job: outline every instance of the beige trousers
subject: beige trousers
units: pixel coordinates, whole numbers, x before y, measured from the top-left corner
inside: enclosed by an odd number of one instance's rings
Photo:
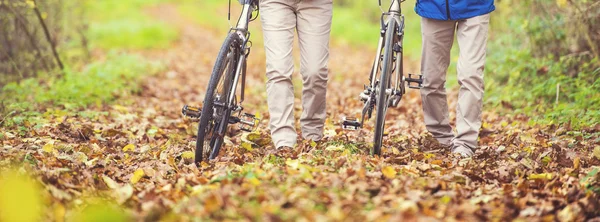
[[[298,33],[301,60],[300,71],[303,80],[302,101],[302,112],[300,121],[303,138],[318,141],[323,137],[323,129],[326,116],[326,91],[328,76],[329,43],[332,15],[332,0],[260,0],[260,12],[263,31],[266,59],[267,93],[267,100],[270,117],[270,128],[273,141],[276,147],[288,146],[292,147],[296,144],[297,134],[294,125],[294,92],[291,78],[294,70],[294,62],[292,56],[294,33]]]
[[[486,45],[489,26],[489,14],[456,21],[449,21],[421,18],[423,48],[421,70],[425,80],[421,92],[426,127],[439,142],[445,145],[461,146],[472,149],[476,149],[478,145],[478,136],[482,121],[482,100],[484,92],[484,68],[486,53]],[[445,85],[446,75],[450,60],[450,54],[455,34],[456,34],[460,51],[457,65],[458,81],[460,85],[456,110],[456,137],[449,123],[449,116]]]

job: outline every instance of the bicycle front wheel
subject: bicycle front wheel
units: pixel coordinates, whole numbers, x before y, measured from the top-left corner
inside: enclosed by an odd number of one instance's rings
[[[216,157],[223,142],[225,132],[228,124],[231,111],[227,100],[231,92],[233,79],[241,51],[241,38],[235,33],[230,33],[221,48],[211,75],[206,95],[205,96],[198,128],[195,156],[195,164],[203,161],[207,161]]]
[[[392,20],[388,25],[385,36],[385,44],[383,48],[383,59],[382,68],[380,74],[380,80],[378,86],[379,90],[378,91],[376,102],[377,102],[376,107],[376,120],[374,136],[373,148],[371,151],[371,155],[381,155],[381,148],[383,140],[384,129],[385,123],[385,118],[388,106],[388,102],[389,96],[386,92],[390,85],[390,77],[392,73],[393,65],[393,44],[395,43],[394,38],[396,37],[395,32],[396,27],[396,23]]]

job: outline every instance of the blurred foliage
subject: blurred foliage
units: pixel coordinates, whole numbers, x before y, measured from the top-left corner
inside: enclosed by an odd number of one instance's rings
[[[492,20],[492,34],[488,49],[486,88],[487,105],[493,107],[505,107],[508,112],[524,113],[534,118],[532,122],[546,124],[566,124],[575,129],[596,125],[600,120],[600,88],[600,61],[598,55],[598,44],[600,36],[597,32],[600,28],[600,5],[598,1],[547,1],[543,0],[525,1],[503,0],[497,2],[497,9]]]
[[[0,199],[0,221],[7,222],[35,222],[40,220],[43,212],[43,203],[41,190],[38,184],[33,180],[27,176],[20,173],[14,170],[9,170],[11,171],[0,172]]]
[[[32,15],[33,1],[17,0],[9,3],[0,0],[0,11],[11,10],[6,14],[0,13],[0,23],[15,24],[26,21],[28,26],[0,26],[3,31],[0,37],[0,41],[11,42],[0,47],[0,86],[4,85],[0,91],[0,113],[2,117],[0,125],[7,126],[19,125],[34,119],[51,107],[70,111],[81,110],[91,105],[99,106],[116,98],[136,92],[139,88],[140,76],[156,73],[160,65],[123,52],[130,49],[164,48],[178,37],[175,29],[145,14],[144,9],[161,2],[161,0],[136,0],[120,1],[114,0],[92,1],[58,0],[40,1],[38,6],[41,10],[61,55],[67,63],[66,69],[59,76],[53,67],[41,70],[40,66],[45,62],[53,64],[52,56],[47,58],[48,49],[42,51],[42,57],[36,55],[37,47],[43,46],[44,41],[41,28]],[[102,51],[103,60],[90,63],[90,51]],[[21,38],[25,32],[36,35],[30,39]],[[13,68],[7,68],[4,64],[10,64]]]
[[[160,0],[129,0],[125,1],[111,0],[96,1],[92,0],[51,0],[37,1],[37,5],[31,0],[12,0],[10,1],[0,1],[0,50],[0,87],[12,81],[16,81],[37,76],[40,71],[56,75],[56,65],[51,53],[51,46],[46,39],[41,25],[34,12],[34,6],[39,9],[49,30],[52,42],[57,48],[59,54],[66,66],[77,69],[91,60],[91,52],[96,49],[109,50],[165,48],[178,37],[175,29],[145,14],[144,9],[164,1]]]
[[[66,221],[81,222],[122,222],[131,221],[131,218],[118,206],[105,201],[99,200],[87,200],[91,203],[85,207],[81,210],[74,213],[75,214]]]
[[[91,12],[88,16],[90,22],[88,34],[93,47],[98,47],[104,49],[112,49],[116,48],[135,49],[166,48],[173,41],[177,38],[177,34],[176,29],[162,22],[155,20],[143,12],[142,8],[154,5],[161,2],[161,0],[130,0],[126,1],[114,0],[92,1],[89,0],[84,3],[86,11]]]
[[[41,12],[41,16],[48,27],[53,44],[59,45],[66,41],[70,41],[74,45],[84,47],[85,40],[77,31],[85,28],[81,22],[82,11],[77,9],[75,1],[48,0],[35,2],[31,0],[11,0],[9,1],[0,1],[0,86],[7,82],[34,76],[39,71],[52,72],[57,66],[51,51],[52,46],[48,41],[42,28],[42,24],[33,10],[37,7]],[[68,35],[65,33],[74,33]]]

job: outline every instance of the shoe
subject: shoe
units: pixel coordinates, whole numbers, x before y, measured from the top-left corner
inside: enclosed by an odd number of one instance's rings
[[[278,151],[289,151],[293,150],[293,148],[289,146],[281,146],[275,149]]]
[[[473,156],[474,154],[473,150],[464,146],[454,146],[451,153],[459,155],[464,158],[469,158]]]
[[[426,134],[421,136],[420,140],[421,150],[427,152],[441,152],[447,150],[449,150],[453,145],[452,143],[448,144],[445,144],[441,143],[429,133]]]

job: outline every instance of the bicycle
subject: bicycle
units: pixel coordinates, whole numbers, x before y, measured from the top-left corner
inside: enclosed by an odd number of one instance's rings
[[[258,16],[259,7],[258,0],[238,0],[242,5],[242,11],[236,26],[231,28],[218,54],[209,82],[202,108],[185,105],[182,109],[182,115],[199,121],[196,143],[195,156],[194,162],[198,164],[202,161],[206,161],[211,160],[218,156],[220,149],[223,144],[228,125],[240,123],[240,129],[246,131],[252,131],[258,124],[258,120],[254,115],[247,113],[242,113],[243,109],[242,104],[244,99],[247,59],[250,53],[250,49],[252,45],[248,28],[249,23],[255,20]],[[231,0],[229,0],[229,5],[228,22],[231,18]],[[239,95],[236,94],[238,83],[240,87]]]
[[[418,89],[422,87],[423,80],[422,75],[418,75],[408,74],[408,78],[404,76],[403,67],[403,45],[402,43],[404,35],[404,17],[401,11],[401,4],[405,0],[392,0],[387,13],[381,7],[381,0],[379,0],[379,6],[382,12],[381,19],[381,23],[380,36],[377,48],[377,54],[374,60],[369,79],[369,85],[365,85],[364,90],[358,97],[364,104],[360,122],[355,118],[344,117],[342,120],[342,128],[347,129],[356,130],[363,127],[365,117],[371,119],[374,108],[377,112],[376,115],[373,145],[371,152],[372,155],[381,155],[381,149],[384,131],[385,120],[386,112],[389,107],[396,107],[405,93],[405,82],[408,87]],[[393,82],[390,80],[394,78]]]

